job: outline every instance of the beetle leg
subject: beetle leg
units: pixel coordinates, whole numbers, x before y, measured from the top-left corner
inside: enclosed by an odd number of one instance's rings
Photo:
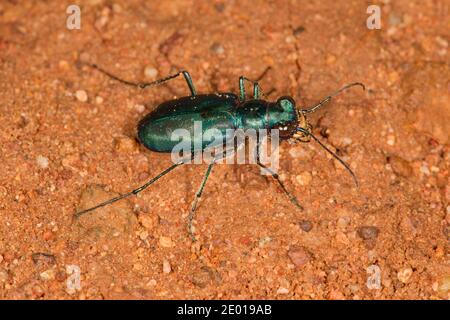
[[[74,218],[78,218],[88,212],[95,210],[99,208],[113,203],[120,200],[128,197],[132,195],[136,195],[145,189],[165,175],[167,174],[180,165],[184,164],[184,163],[183,159],[181,161],[171,165],[171,166],[166,169],[143,185],[127,193],[118,196],[108,200],[93,207],[80,211],[79,211],[74,214]]]
[[[192,96],[196,96],[196,90],[189,72],[183,70],[177,73],[166,77],[161,79],[156,80],[152,82],[134,82],[122,79],[114,75],[100,67],[95,64],[89,64],[92,68],[96,69],[109,77],[123,84],[140,88],[142,89],[159,85],[177,77],[182,74],[183,75],[190,90]]]
[[[260,162],[260,151],[259,146],[259,142],[256,147],[257,147],[257,164],[262,168],[268,172],[269,172],[272,177],[276,180],[282,189],[283,191],[288,197],[293,204],[301,210],[303,210],[303,208],[298,201],[295,196],[290,193],[279,178],[278,174]]]
[[[185,71],[181,71],[181,72],[183,75],[191,92],[191,95],[194,96],[196,95],[196,90],[191,77],[189,73],[190,72]]]
[[[260,91],[261,93],[260,87],[258,82],[255,82],[254,85],[253,96],[254,94],[254,99],[259,99],[260,97]]]
[[[253,95],[254,99],[259,99],[261,94],[261,91],[259,83],[255,81],[253,81],[243,76],[242,75],[239,79],[239,87],[240,97],[240,101],[245,101],[245,85],[244,81],[247,81],[253,84]]]
[[[201,197],[204,188],[207,180],[211,172],[213,166],[215,162],[215,160],[211,163],[210,163],[204,176],[201,184],[199,189],[198,190],[195,195],[195,197],[191,205],[191,209],[188,218],[188,232],[193,242],[197,241],[196,240],[193,229],[193,221],[195,212],[197,205],[198,202]]]
[[[193,242],[194,241],[195,243],[196,239],[194,234],[193,225],[193,221],[195,213],[195,212],[198,202],[200,199],[207,180],[212,170],[213,165],[220,159],[226,156],[227,156],[227,152],[229,152],[233,153],[235,149],[230,149],[232,150],[226,150],[223,152],[215,156],[213,160],[209,165],[201,183],[200,187],[197,192],[196,191],[195,197],[191,205],[191,209],[188,218],[188,232]]]

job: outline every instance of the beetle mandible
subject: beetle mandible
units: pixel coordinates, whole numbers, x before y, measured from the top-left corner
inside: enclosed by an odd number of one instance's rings
[[[204,129],[215,128],[221,130],[230,129],[254,129],[279,130],[279,136],[281,140],[291,140],[301,142],[309,142],[312,138],[347,169],[358,187],[358,182],[356,176],[347,164],[340,157],[321,142],[312,132],[312,127],[307,119],[307,115],[316,111],[341,92],[353,86],[361,86],[365,91],[365,86],[359,82],[350,83],[326,97],[314,106],[304,109],[297,108],[294,99],[289,96],[282,96],[274,102],[270,102],[261,98],[261,89],[259,83],[243,76],[239,77],[239,96],[232,93],[198,94],[193,83],[191,76],[187,71],[182,71],[164,78],[151,82],[133,82],[122,79],[112,74],[95,64],[90,64],[90,66],[111,78],[124,84],[142,89],[159,85],[177,77],[183,75],[190,91],[190,95],[161,103],[154,111],[148,113],[137,125],[138,140],[148,149],[157,152],[170,153],[177,142],[172,140],[169,132],[180,127],[185,129],[192,130],[195,121],[202,121]],[[189,161],[181,159],[141,186],[129,192],[113,198],[87,209],[75,213],[73,217],[78,218],[86,213],[133,195],[137,195],[172,170]],[[225,152],[218,156],[209,164],[200,186],[195,195],[188,218],[188,232],[192,240],[196,241],[192,225],[196,208],[214,164],[220,157],[226,156]],[[298,209],[304,210],[297,199],[287,189],[276,173],[261,162],[258,143],[256,153],[257,165],[268,171],[291,201]],[[253,99],[246,99],[245,85],[246,80],[253,84]],[[191,150],[190,160],[196,152],[203,152],[206,145],[202,144],[201,150]]]

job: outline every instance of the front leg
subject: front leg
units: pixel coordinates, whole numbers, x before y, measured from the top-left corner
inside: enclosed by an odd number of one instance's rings
[[[301,210],[305,209],[300,205],[300,204],[296,197],[289,192],[286,188],[283,183],[279,178],[278,174],[273,171],[273,170],[261,163],[260,158],[260,145],[259,141],[256,147],[257,163],[261,168],[262,168],[268,172],[269,172],[272,177],[277,181],[283,191],[288,197],[291,202],[297,207]]]

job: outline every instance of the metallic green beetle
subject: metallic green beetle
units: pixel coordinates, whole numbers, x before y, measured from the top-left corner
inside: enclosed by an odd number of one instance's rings
[[[239,77],[239,96],[232,93],[202,94],[197,94],[191,77],[187,71],[182,71],[176,74],[148,83],[136,83],[119,78],[96,65],[90,66],[124,84],[137,87],[142,89],[164,83],[183,74],[192,95],[168,101],[161,104],[153,111],[148,114],[139,122],[137,131],[139,140],[145,147],[152,151],[170,153],[178,142],[172,139],[171,132],[182,127],[192,133],[195,121],[201,121],[203,126],[202,130],[217,129],[223,132],[224,141],[233,138],[227,136],[226,129],[265,129],[269,132],[275,129],[279,130],[279,137],[283,140],[291,139],[302,142],[309,142],[311,138],[316,141],[348,170],[358,186],[356,177],[347,164],[312,134],[312,128],[305,115],[315,112],[339,93],[353,86],[358,85],[364,89],[364,85],[356,82],[347,85],[330,95],[309,109],[298,109],[293,98],[286,95],[273,102],[261,99],[261,90],[259,84],[243,76]],[[187,162],[181,159],[137,189],[76,213],[74,217],[79,217],[86,213],[132,195],[137,194],[177,167]],[[188,219],[188,231],[191,238],[195,241],[192,223],[197,205],[215,161],[211,161],[193,201]],[[303,209],[297,200],[286,188],[275,172],[260,162],[259,149],[257,149],[257,164],[269,172],[293,204],[300,209]],[[253,83],[253,99],[246,99],[245,88],[245,80]],[[189,161],[195,153],[204,151],[207,146],[207,141],[199,141],[201,148],[197,150],[192,149]],[[225,157],[225,153],[220,155]]]

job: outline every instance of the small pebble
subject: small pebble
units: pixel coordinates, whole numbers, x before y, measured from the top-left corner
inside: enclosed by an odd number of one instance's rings
[[[158,72],[153,66],[147,65],[144,69],[144,76],[149,79],[152,80],[156,79]]]
[[[149,286],[155,286],[157,283],[158,282],[154,279],[152,279],[146,284]]]
[[[56,259],[54,255],[47,253],[33,253],[31,257],[35,265],[40,266],[44,266],[44,265],[48,266],[53,265],[56,263]]]
[[[120,153],[125,154],[133,153],[137,153],[139,148],[137,143],[135,139],[128,137],[118,137],[114,139],[115,150]]]
[[[44,232],[42,238],[44,239],[42,240],[48,241],[53,239],[54,237],[54,235],[52,231],[48,230]]]
[[[149,234],[148,231],[145,230],[143,231],[139,234],[139,238],[143,241],[144,241],[148,238]]]
[[[291,247],[288,252],[288,255],[291,260],[295,266],[299,267],[304,265],[310,261],[311,257],[310,253],[304,248],[302,247]]]
[[[277,290],[277,294],[287,294],[289,293],[289,289],[287,288],[281,287]]]
[[[351,220],[351,218],[347,216],[342,216],[344,217],[340,217],[337,222],[338,227],[342,229],[346,228],[349,224]]]
[[[156,215],[144,214],[139,214],[138,216],[138,220],[141,225],[148,230],[153,230],[151,229],[155,228],[158,223],[158,218]]]
[[[69,64],[68,62],[64,60],[60,60],[58,64],[59,69],[63,71],[67,71],[69,68]]]
[[[401,270],[397,273],[397,279],[403,283],[407,283],[411,276],[413,272],[414,271],[410,268],[405,268]]]
[[[430,175],[431,173],[427,165],[425,164],[423,164],[420,168],[421,173],[425,174],[426,175]]]
[[[395,144],[395,136],[393,135],[389,135],[388,134],[386,143],[390,146],[394,146]]]
[[[192,283],[196,286],[202,288],[204,288],[215,280],[220,280],[216,277],[216,273],[215,270],[207,266],[202,266],[200,269],[193,273],[191,280]]]
[[[352,140],[352,139],[348,137],[344,137],[343,139],[342,137],[342,146],[346,147],[347,146],[351,145],[353,141]]]
[[[143,113],[145,110],[145,106],[141,104],[136,104],[134,107],[137,112],[139,113]]]
[[[436,247],[435,252],[436,257],[438,257],[439,258],[444,256],[445,254],[445,248],[442,246],[440,245]]]
[[[219,55],[223,54],[224,52],[224,47],[219,43],[215,43],[211,45],[210,50]]]
[[[446,275],[448,276],[444,276],[439,279],[433,285],[433,289],[439,293],[442,297],[442,298],[449,299],[450,297],[450,275]]]
[[[38,157],[37,155],[36,161],[37,159],[37,163],[40,168],[44,169],[48,168],[49,163],[49,159],[47,157],[40,155]]]
[[[81,102],[87,102],[88,98],[88,96],[86,92],[87,91],[81,90],[77,90],[75,93],[75,95],[76,99],[80,101]]]
[[[310,184],[312,180],[312,175],[310,172],[306,171],[296,176],[296,180],[298,184],[302,186],[306,186]]]
[[[268,236],[266,236],[261,238],[260,238],[259,242],[259,246],[262,247],[266,244],[272,241],[272,238]]]
[[[289,44],[295,42],[295,37],[292,35],[290,35],[285,38],[285,42]]]
[[[299,35],[305,31],[306,30],[305,27],[301,26],[298,27],[293,30],[293,35],[295,36]]]
[[[159,239],[159,243],[161,247],[168,248],[172,247],[173,245],[173,243],[170,237],[161,236]]]
[[[329,54],[326,58],[326,63],[329,65],[331,65],[335,63],[336,61],[336,56]]]
[[[389,158],[389,162],[391,166],[394,173],[399,176],[405,177],[409,177],[413,174],[413,170],[409,162],[400,157],[396,156],[392,156],[390,157]]]
[[[402,17],[393,12],[391,12],[388,17],[389,24],[392,26],[396,26],[400,24],[403,20]]]
[[[345,297],[342,292],[336,290],[332,290],[329,294],[328,298],[331,300],[345,300]]]
[[[45,281],[55,280],[56,274],[55,270],[51,269],[49,269],[41,273],[40,274],[40,278]]]
[[[360,237],[365,240],[369,240],[377,238],[379,231],[379,230],[377,227],[373,226],[363,226],[359,228],[357,232]]]
[[[163,262],[163,273],[167,274],[171,272],[172,270],[171,266],[168,260],[164,259]]]
[[[298,224],[301,229],[306,232],[308,232],[312,230],[313,226],[311,222],[312,221],[306,220],[300,220]]]
[[[87,52],[81,52],[79,57],[80,61],[86,63],[90,61],[90,54]]]
[[[5,271],[0,271],[0,282],[5,282],[7,281],[9,277],[7,272]]]
[[[95,100],[96,104],[99,104],[103,103],[104,99],[100,96],[96,96]]]
[[[137,271],[139,271],[143,270],[143,266],[141,264],[137,263],[133,265],[133,269]]]

